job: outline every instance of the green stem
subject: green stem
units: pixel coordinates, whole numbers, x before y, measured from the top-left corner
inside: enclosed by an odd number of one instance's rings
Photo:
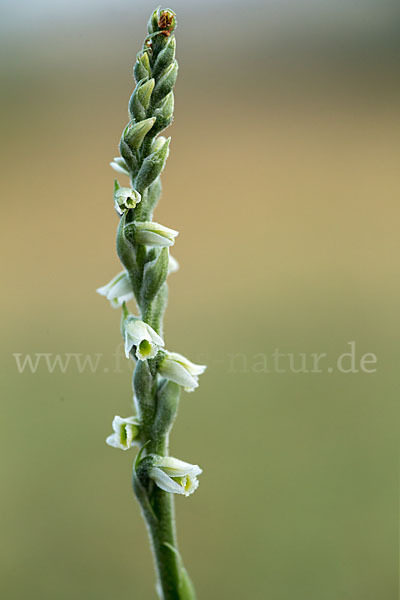
[[[151,498],[151,503],[156,519],[152,518],[148,520],[144,514],[148,528],[158,579],[162,592],[162,596],[163,600],[180,600],[180,572],[177,554],[173,552],[169,546],[176,548],[177,544],[176,537],[174,506],[174,501],[172,495],[155,486]]]
[[[188,582],[188,577],[184,569],[178,552],[175,519],[174,498],[172,494],[164,491],[149,481],[149,488],[145,489],[137,477],[134,468],[133,479],[133,489],[142,511],[148,530],[162,600],[195,600],[196,598],[193,587]],[[162,455],[168,454],[168,436],[164,436],[156,441],[152,441],[146,449],[150,453]]]

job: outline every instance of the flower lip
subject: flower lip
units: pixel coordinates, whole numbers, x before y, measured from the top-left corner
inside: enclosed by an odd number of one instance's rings
[[[135,438],[139,435],[139,422],[138,418],[134,416],[123,418],[117,415],[116,415],[112,421],[113,434],[107,437],[106,442],[110,446],[124,450],[127,450],[133,446]]]
[[[121,216],[125,210],[131,209],[135,208],[138,203],[141,202],[141,195],[137,191],[132,188],[124,187],[118,187],[114,192],[114,203],[117,211]]]
[[[152,344],[147,339],[143,339],[140,343],[137,350],[140,354],[142,358],[149,358],[153,356],[154,356]]]
[[[145,360],[153,358],[156,355],[160,348],[164,346],[164,341],[150,325],[131,315],[124,321],[125,353],[126,357],[129,358],[131,350],[135,345],[136,349],[136,357],[140,360]]]

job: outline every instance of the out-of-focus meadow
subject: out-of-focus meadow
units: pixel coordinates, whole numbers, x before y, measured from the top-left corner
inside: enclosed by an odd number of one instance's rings
[[[398,6],[390,2],[299,2],[197,3],[178,1],[172,6],[178,13],[178,56],[180,67],[170,157],[163,177],[164,191],[155,219],[181,232],[173,252],[182,269],[170,277],[170,301],[166,319],[167,347],[210,365],[195,394],[184,394],[172,444],[172,454],[203,466],[200,489],[189,499],[176,499],[182,553],[202,599],[396,600],[398,584],[398,441],[400,410],[398,393],[399,275],[399,155]],[[117,452],[104,444],[114,414],[130,414],[131,390],[128,363],[113,356],[120,343],[119,316],[93,291],[119,271],[114,245],[116,222],[112,201],[113,171],[108,167],[127,119],[127,102],[132,88],[131,69],[152,3],[114,2],[58,4],[5,4],[7,13],[2,25],[2,150],[3,189],[1,211],[2,300],[1,571],[1,596],[12,600],[155,598],[152,568],[145,528],[129,488],[133,453]],[[14,353],[102,354],[95,374],[87,367],[80,374],[73,357],[65,373],[56,367],[50,374],[42,362],[35,373],[18,371]],[[274,369],[271,355],[275,351],[294,354],[298,369],[302,354],[327,353],[319,373],[296,373]],[[334,361],[355,342],[358,373],[339,373]],[[368,352],[377,356],[376,372],[362,372],[359,358]],[[268,356],[268,373],[263,369],[263,356]]]

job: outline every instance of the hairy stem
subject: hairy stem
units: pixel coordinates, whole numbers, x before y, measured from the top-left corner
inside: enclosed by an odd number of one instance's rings
[[[180,575],[177,555],[171,550],[170,546],[177,548],[174,508],[174,501],[172,495],[156,487],[152,497],[152,506],[158,521],[150,523],[149,529],[157,572],[164,599],[167,600],[177,600],[181,598],[179,591],[179,585]]]
[[[144,490],[137,478],[134,469],[133,478],[133,489],[141,508],[148,529],[157,575],[162,600],[194,600],[196,596],[181,595],[181,583],[180,564],[177,552],[175,552],[170,548],[177,548],[174,501],[173,495],[162,490],[150,482],[150,493]],[[149,452],[164,455],[168,453],[168,436],[163,436],[157,442],[149,444]]]

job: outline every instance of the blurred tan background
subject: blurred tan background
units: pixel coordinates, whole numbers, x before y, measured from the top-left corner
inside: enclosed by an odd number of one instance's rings
[[[210,365],[195,394],[184,394],[172,442],[172,454],[203,466],[200,489],[191,499],[176,499],[181,549],[201,599],[395,600],[398,596],[398,489],[399,177],[399,5],[389,1],[264,1],[204,3],[179,0],[171,6],[178,14],[178,57],[180,64],[170,158],[163,177],[164,191],[155,219],[181,232],[173,251],[182,269],[170,278],[170,300],[166,321],[167,347]],[[119,344],[119,317],[94,290],[120,270],[114,247],[116,221],[112,201],[113,171],[108,167],[127,119],[127,102],[132,89],[131,67],[143,38],[152,3],[120,1],[3,2],[1,55],[2,95],[2,159],[1,254],[3,261],[2,327],[1,544],[1,596],[13,600],[155,598],[152,564],[145,529],[129,488],[133,453],[121,453],[104,445],[114,414],[130,414],[130,377],[127,363],[112,356]],[[98,371],[80,373],[73,361],[64,374],[57,368],[50,374],[42,362],[35,373],[19,373],[13,353],[102,354]],[[282,353],[327,353],[322,373],[263,372],[260,355],[271,357],[276,348]],[[373,353],[377,356],[376,372],[341,373],[335,367],[336,357],[347,351],[354,340],[358,365],[362,354]]]

